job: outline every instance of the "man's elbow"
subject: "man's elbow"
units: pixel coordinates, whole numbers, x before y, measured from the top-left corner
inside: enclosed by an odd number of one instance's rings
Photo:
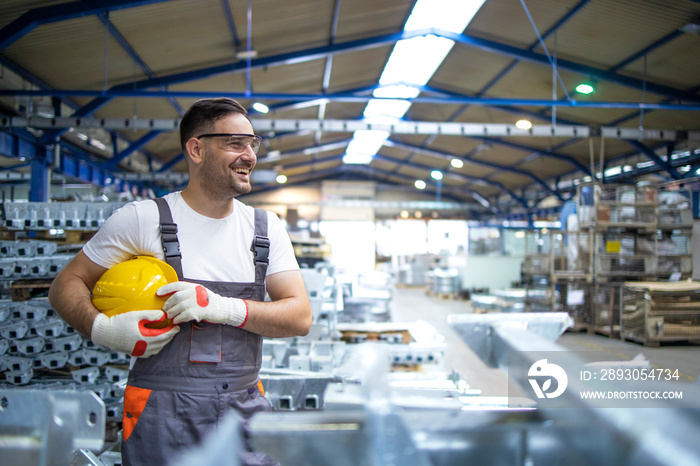
[[[310,304],[306,304],[304,311],[303,318],[300,319],[298,323],[298,331],[297,329],[298,336],[306,336],[310,331],[312,324],[313,318],[311,310]]]

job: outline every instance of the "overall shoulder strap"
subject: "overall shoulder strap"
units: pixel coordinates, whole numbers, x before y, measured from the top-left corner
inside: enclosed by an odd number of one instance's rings
[[[173,221],[171,211],[165,199],[161,197],[154,200],[158,207],[160,219],[160,223],[161,241],[165,258],[165,262],[172,266],[177,273],[178,279],[182,280],[183,278],[181,257],[179,241],[177,235],[177,226]]]
[[[269,261],[269,253],[270,241],[268,237],[268,219],[266,210],[255,208],[254,237],[251,247],[255,268],[255,273],[256,283],[264,283]]]

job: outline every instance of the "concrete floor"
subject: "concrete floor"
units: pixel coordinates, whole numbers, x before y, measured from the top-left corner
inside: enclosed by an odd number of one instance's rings
[[[447,316],[453,314],[472,313],[471,307],[467,301],[441,299],[427,295],[424,288],[395,288],[391,305],[392,320],[396,322],[410,322],[423,321],[434,327],[438,333],[444,336],[447,344],[441,369],[446,370],[455,369],[472,388],[481,390],[483,396],[509,396],[508,378],[498,369],[489,368],[476,356],[450,327],[447,322]],[[694,382],[700,373],[700,345],[692,344],[664,345],[660,347],[648,347],[595,334],[567,332],[557,340],[558,344],[571,351],[577,352],[582,359],[593,361],[610,361],[629,360],[640,354],[650,361],[652,367],[679,371],[680,379],[689,382]],[[510,386],[512,397],[514,387]]]

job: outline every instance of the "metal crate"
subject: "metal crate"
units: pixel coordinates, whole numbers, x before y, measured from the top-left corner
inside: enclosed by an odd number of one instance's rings
[[[659,230],[657,236],[657,275],[658,279],[667,279],[671,277],[675,279],[685,279],[691,277],[692,273],[692,230],[688,229],[679,229],[677,230]]]
[[[663,229],[668,228],[692,228],[693,221],[692,208],[692,193],[688,190],[676,190],[674,191],[660,191],[658,194],[658,227]]]
[[[591,290],[593,285],[585,281],[558,281],[555,285],[557,301],[557,310],[567,312],[574,320],[575,326],[579,329],[588,329],[593,323],[591,312]]]
[[[526,282],[530,282],[533,278],[540,277],[549,277],[551,273],[551,259],[552,239],[550,231],[545,231],[537,229],[525,231],[525,252],[523,260],[522,271],[525,276]]]
[[[522,269],[524,274],[528,275],[545,276],[550,276],[550,255],[528,255],[523,258],[523,264]]]
[[[636,341],[649,346],[656,346],[665,341],[700,341],[700,284],[691,282],[627,282],[624,287],[622,293],[622,303],[621,336],[626,339]]]
[[[552,236],[552,274],[554,279],[583,278],[590,279],[592,275],[593,257],[593,235],[587,231],[555,231]]]
[[[658,189],[651,186],[645,186],[610,184],[586,184],[578,187],[578,212],[580,225],[586,227],[630,227],[652,229],[656,229],[658,218]]]
[[[592,307],[591,311],[592,319],[592,327],[595,332],[617,337],[620,333],[620,313],[623,282],[596,282],[592,289]]]
[[[656,235],[618,230],[603,231],[596,234],[596,273],[602,277],[652,277],[656,274],[657,260],[657,250]]]

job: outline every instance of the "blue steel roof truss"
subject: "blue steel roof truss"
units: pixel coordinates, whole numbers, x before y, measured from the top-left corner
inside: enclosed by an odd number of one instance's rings
[[[473,97],[461,96],[465,103],[450,119],[456,119],[471,104],[491,105],[501,110],[523,113],[522,105],[538,105],[544,107],[544,112],[528,112],[536,118],[547,118],[546,109],[566,105],[584,105],[564,100],[535,102],[522,99],[501,99],[497,101],[483,97],[494,84],[514,68],[520,61],[525,60],[549,66],[549,59],[543,54],[533,52],[539,41],[524,49],[466,34],[456,34],[435,29],[387,34],[339,43],[335,41],[340,1],[335,2],[329,45],[215,66],[157,77],[108,19],[109,11],[157,3],[168,0],[80,0],[31,10],[0,30],[0,51],[39,25],[95,14],[149,78],[113,86],[83,107],[77,109],[74,116],[89,116],[115,97],[122,96],[123,92],[144,90],[153,88],[162,89],[160,96],[169,99],[181,115],[182,110],[167,89],[168,85],[184,83],[225,73],[249,72],[253,69],[321,58],[326,58],[321,93],[317,96],[301,96],[287,95],[293,101],[276,107],[293,106],[307,98],[323,98],[329,101],[348,99],[372,91],[372,86],[364,89],[332,94],[327,93],[333,55],[392,44],[402,39],[430,34],[451,39],[460,44],[512,57],[514,61],[509,64]],[[568,60],[557,59],[558,68],[584,74],[598,79],[667,97],[668,107],[700,103],[697,87],[689,91],[629,77],[618,73],[620,69],[680,36],[679,31],[673,31],[606,70],[584,65]],[[544,150],[495,138],[476,137],[484,141],[555,158],[571,163],[577,172],[592,175],[587,167],[573,158],[555,151],[570,143],[566,142],[552,149]],[[650,148],[637,141],[628,141],[636,153],[642,152],[658,165],[654,169],[667,171],[675,179],[682,177],[671,162],[664,161]],[[125,150],[114,155],[113,159],[104,164],[105,169],[113,169],[119,162],[157,136],[156,132],[151,132],[134,142]],[[544,39],[554,33],[588,4],[590,0],[581,0],[543,34]],[[531,173],[520,169],[492,164],[493,168],[523,174],[561,199],[562,195]],[[240,43],[227,0],[222,0],[234,45],[238,47]],[[47,131],[39,144],[49,144],[62,134],[61,130]],[[449,95],[452,104],[460,95],[426,87],[422,91]],[[494,181],[486,179],[487,183],[499,186],[522,204],[523,199]],[[180,153],[160,170],[167,170],[183,159]],[[430,137],[418,150],[423,150],[435,137]],[[390,159],[398,163],[416,167],[413,163]],[[621,122],[636,117],[635,113],[616,122]],[[256,98],[248,83],[249,98]],[[272,98],[284,98],[286,94],[278,94]],[[690,105],[689,110],[697,111],[696,105]],[[558,118],[557,122],[576,123]],[[42,83],[41,89],[50,90],[48,86]],[[472,163],[489,163],[466,159]],[[64,102],[73,104],[62,96]],[[151,160],[153,155],[146,153]]]

